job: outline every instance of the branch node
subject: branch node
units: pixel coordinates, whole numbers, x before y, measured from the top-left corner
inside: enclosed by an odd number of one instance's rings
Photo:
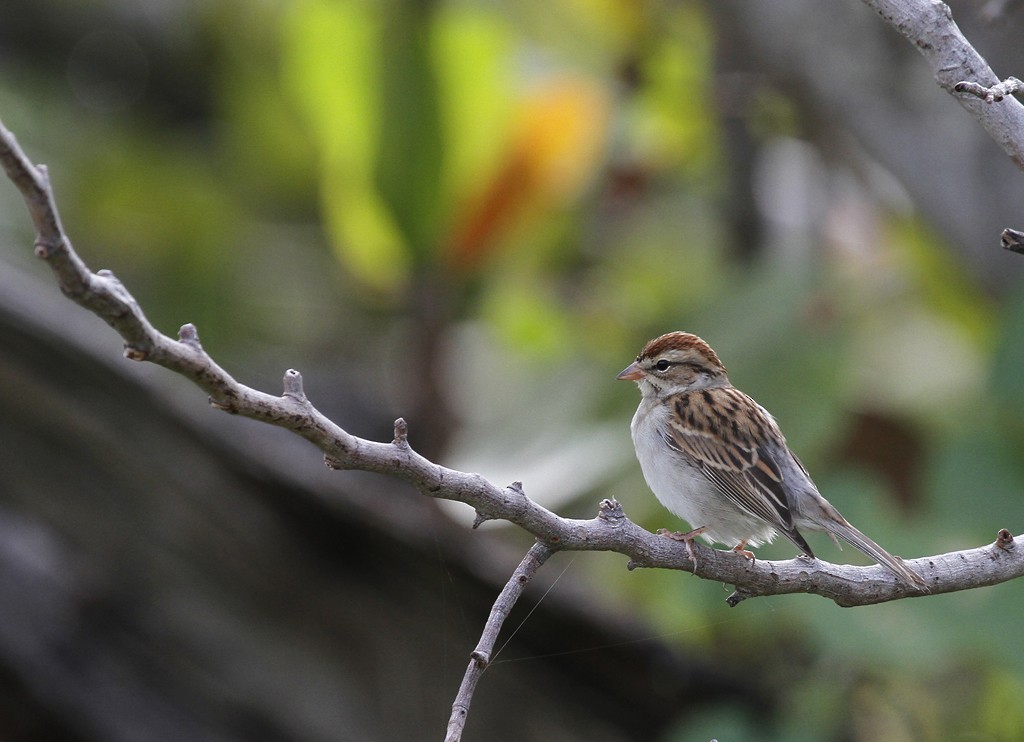
[[[1012,534],[1009,530],[1004,528],[998,531],[996,540],[994,544],[996,547],[1004,551],[1012,551],[1015,547],[1015,542]]]
[[[108,284],[115,292],[118,292],[118,297],[128,303],[135,303],[134,297],[129,293],[124,285],[116,275],[110,269],[100,269],[93,275]]]
[[[599,509],[598,518],[611,521],[618,521],[625,518],[624,512],[620,504],[615,498],[610,499],[603,499],[599,504]]]
[[[738,590],[736,590],[728,597],[726,601],[729,607],[734,607],[750,596]]]
[[[198,351],[202,351],[202,345],[201,345],[197,329],[193,323],[186,323],[180,327],[178,334],[178,341]]]
[[[324,454],[324,463],[327,468],[333,470],[344,470],[349,468],[342,460],[329,454]]]
[[[496,519],[495,517],[487,514],[483,512],[478,509],[474,512],[476,512],[476,516],[472,525],[472,529],[476,529],[485,522]]]
[[[522,481],[515,481],[505,488],[518,495],[525,497],[525,493]]]
[[[478,668],[482,670],[488,666],[490,661],[487,653],[479,650],[474,650],[471,654],[471,658]]]
[[[148,353],[142,349],[126,345],[124,348],[123,355],[127,360],[136,361],[145,361],[148,357]]]
[[[983,100],[989,104],[1002,101],[1006,97],[1024,91],[1024,83],[1012,76],[1005,80],[997,83],[990,88],[971,81],[962,81],[954,84],[954,91],[967,94]]]
[[[288,369],[285,373],[283,379],[283,396],[292,398],[302,402],[306,401],[306,396],[304,392],[303,379],[301,373],[294,369]]]
[[[237,410],[234,404],[230,402],[223,402],[214,398],[212,396],[207,399],[209,404],[216,409],[232,414],[237,414]]]
[[[1003,248],[1018,253],[1024,253],[1024,232],[1009,228],[1005,228],[1001,234],[1000,242]]]
[[[404,418],[400,417],[394,421],[394,434],[393,445],[394,445],[400,448],[409,448],[408,437],[408,425]]]

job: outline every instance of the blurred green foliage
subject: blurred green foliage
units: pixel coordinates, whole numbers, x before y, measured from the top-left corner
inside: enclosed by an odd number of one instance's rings
[[[314,358],[349,364],[390,404],[421,403],[451,421],[435,435],[448,463],[525,481],[527,491],[567,514],[589,515],[603,496],[618,496],[631,517],[649,527],[678,527],[646,491],[627,436],[637,391],[612,380],[649,337],[671,329],[694,330],[716,347],[736,382],[773,412],[827,496],[857,525],[895,552],[912,557],[984,544],[1003,526],[1020,533],[1024,479],[1024,303],[1018,290],[995,295],[973,281],[955,255],[893,190],[856,176],[799,141],[801,110],[783,89],[761,90],[746,124],[764,156],[759,173],[778,209],[762,209],[767,233],[753,260],[737,261],[720,208],[730,197],[713,77],[713,40],[728,44],[728,29],[714,29],[703,4],[563,0],[506,4],[442,1],[301,0],[261,3],[224,0],[180,7],[169,29],[148,29],[139,44],[152,60],[148,88],[137,100],[111,108],[85,90],[70,90],[63,74],[6,58],[0,80],[0,114],[34,157],[50,163],[68,230],[90,265],[115,269],[165,333],[195,321],[210,352],[244,370]],[[669,739],[1016,739],[1024,735],[1024,646],[1016,618],[1024,609],[1018,584],[849,611],[807,596],[751,601],[730,612],[721,587],[668,572],[627,573],[620,559],[579,559],[577,568],[679,645],[701,649],[777,688],[779,703],[772,719],[751,718],[724,707],[684,716]],[[879,421],[896,423],[909,454],[897,464],[911,484],[894,476],[871,441]],[[25,219],[4,206],[4,255],[23,263]],[[169,96],[175,71],[189,75],[187,105]],[[437,378],[423,391],[382,364]],[[820,542],[823,559],[858,560],[859,555]],[[767,558],[792,556],[785,543],[763,549]]]

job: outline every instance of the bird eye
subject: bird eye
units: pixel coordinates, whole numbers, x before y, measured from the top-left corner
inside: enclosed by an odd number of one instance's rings
[[[660,359],[655,365],[656,370],[661,371],[666,371],[670,366],[670,362],[664,359]]]

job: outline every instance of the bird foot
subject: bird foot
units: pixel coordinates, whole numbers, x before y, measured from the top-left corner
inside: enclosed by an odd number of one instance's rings
[[[684,543],[688,556],[694,564],[694,574],[696,573],[698,560],[697,555],[694,549],[694,539],[706,531],[708,527],[701,527],[685,532],[671,532],[664,528],[657,531],[658,535],[677,541],[680,541]]]
[[[708,527],[701,527],[685,532],[673,532],[663,528],[658,530],[656,534],[678,541],[685,542],[691,542],[698,536],[704,533]]]
[[[752,563],[755,562],[755,554],[745,548],[747,541],[742,541],[732,549],[734,552],[741,555]]]

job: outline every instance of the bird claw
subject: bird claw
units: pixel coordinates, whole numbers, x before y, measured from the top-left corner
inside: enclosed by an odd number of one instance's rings
[[[695,538],[706,531],[708,527],[701,527],[685,532],[673,532],[663,528],[658,530],[657,534],[673,540],[692,543]]]
[[[756,561],[755,554],[745,548],[745,541],[744,543],[739,544],[731,549],[736,553],[742,556],[753,564]]]
[[[657,531],[658,535],[683,543],[686,549],[688,556],[694,564],[694,575],[698,568],[698,560],[697,555],[694,549],[694,539],[706,531],[708,527],[701,527],[685,532],[672,532],[663,528]]]

